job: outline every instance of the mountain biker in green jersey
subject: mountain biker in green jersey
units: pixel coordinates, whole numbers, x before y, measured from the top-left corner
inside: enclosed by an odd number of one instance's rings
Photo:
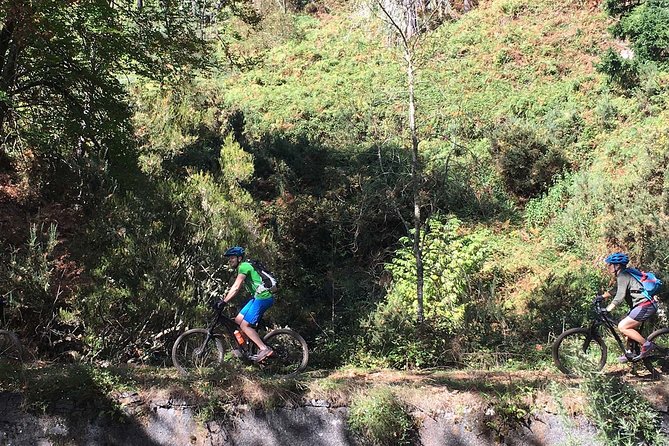
[[[637,330],[641,323],[654,315],[657,309],[653,302],[648,300],[643,293],[643,285],[626,270],[630,259],[626,254],[617,252],[610,255],[605,259],[608,271],[616,277],[616,285],[601,296],[605,299],[614,296],[605,310],[609,312],[624,301],[628,303],[631,309],[626,317],[619,322],[618,328],[623,335],[641,344],[641,353],[635,357],[629,351],[619,358],[619,362],[626,362],[632,359],[638,360],[646,357],[656,347],[653,343],[645,339]]]
[[[245,252],[244,248],[236,246],[229,249],[225,252],[224,256],[228,258],[228,265],[232,268],[237,270],[237,275],[234,283],[222,301],[223,303],[227,303],[237,295],[241,290],[243,285],[252,297],[235,318],[235,322],[239,325],[244,334],[258,346],[260,352],[251,359],[259,362],[272,355],[274,351],[264,343],[253,326],[258,322],[266,310],[270,308],[274,302],[273,296],[269,290],[264,289],[264,287],[259,288],[262,284],[262,280],[260,276],[249,262],[243,262]]]

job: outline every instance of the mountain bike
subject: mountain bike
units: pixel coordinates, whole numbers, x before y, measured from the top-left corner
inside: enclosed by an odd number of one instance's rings
[[[244,335],[232,318],[224,314],[224,306],[215,310],[215,315],[207,328],[195,328],[182,333],[175,342],[172,349],[172,360],[174,365],[182,375],[202,374],[221,366],[225,360],[235,358],[249,364],[256,364],[262,371],[274,376],[291,377],[303,372],[307,365],[309,356],[307,343],[298,333],[288,328],[277,328],[269,330],[261,321],[253,328],[263,327],[259,332],[263,342],[273,349],[274,353],[259,363],[254,361],[254,357],[257,353],[257,346]]]
[[[601,307],[602,299],[597,297],[593,303],[594,309],[594,316],[589,327],[580,327],[567,330],[556,339],[552,347],[552,354],[554,362],[558,369],[567,375],[574,376],[584,372],[597,372],[603,369],[607,361],[607,346],[602,334],[608,330],[613,336],[622,354],[625,354],[625,346],[623,340],[616,330],[617,322]],[[628,363],[635,364],[641,362],[650,373],[654,380],[669,374],[669,328],[661,328],[652,332],[646,339],[655,343],[656,347],[649,356],[642,359],[630,359]],[[640,352],[640,344],[630,340],[632,354],[636,357]],[[639,328],[639,332],[643,331],[644,322]]]
[[[14,361],[22,361],[23,350],[20,342],[16,334],[11,331],[3,329],[0,329],[0,360],[4,359]],[[0,320],[2,323],[2,327],[6,327],[5,312],[6,300],[4,296],[0,296]]]

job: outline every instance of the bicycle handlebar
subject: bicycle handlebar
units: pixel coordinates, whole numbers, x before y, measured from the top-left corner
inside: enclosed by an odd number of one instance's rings
[[[616,325],[618,323],[610,317],[610,312],[606,310],[606,308],[601,305],[604,300],[602,296],[599,295],[594,298],[593,304],[596,315],[600,317],[603,321],[607,321],[612,324]]]

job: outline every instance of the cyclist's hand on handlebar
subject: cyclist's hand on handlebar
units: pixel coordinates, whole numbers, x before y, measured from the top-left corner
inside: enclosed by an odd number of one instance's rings
[[[226,303],[223,299],[220,299],[213,301],[211,305],[214,310],[220,311],[226,304]]]
[[[601,295],[597,295],[595,298],[594,302],[600,304],[598,303],[602,303],[604,301],[604,297]]]

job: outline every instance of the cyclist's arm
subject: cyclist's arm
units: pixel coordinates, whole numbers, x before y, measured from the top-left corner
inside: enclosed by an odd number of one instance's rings
[[[610,304],[606,307],[606,311],[611,311],[617,306],[624,301],[627,291],[629,284],[629,282],[623,274],[619,274],[617,278],[617,285],[615,289],[615,295],[612,300]],[[607,292],[604,296],[606,297],[606,295],[611,296],[611,293]]]
[[[246,277],[246,275],[242,274],[238,274],[234,283],[228,292],[223,300],[227,303],[228,302],[235,297],[240,290]]]

